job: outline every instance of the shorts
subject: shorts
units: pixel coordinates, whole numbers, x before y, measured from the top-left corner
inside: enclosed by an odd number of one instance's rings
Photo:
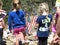
[[[22,28],[14,28],[13,34],[14,33],[15,34],[19,34],[19,32],[22,32],[25,36],[26,34],[25,29],[27,28],[24,27],[20,27]]]

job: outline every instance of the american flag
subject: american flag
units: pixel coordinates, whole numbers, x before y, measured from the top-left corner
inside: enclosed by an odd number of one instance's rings
[[[36,21],[38,16],[36,14],[33,18],[32,25],[33,26],[35,27]]]
[[[27,21],[28,33],[30,33],[32,29],[32,25],[34,27],[36,23],[37,16],[33,16],[32,22],[31,23],[29,18],[29,21]],[[30,17],[29,17],[30,18]]]
[[[31,28],[31,22],[29,14],[28,16],[27,21],[27,25],[26,23],[28,30],[29,35],[30,34]]]
[[[32,29],[31,28],[31,22],[27,22],[28,31],[29,35]]]
[[[32,22],[32,26],[35,27],[37,18],[39,16],[35,15],[33,18]],[[37,35],[33,36],[36,38],[34,39],[38,39]]]

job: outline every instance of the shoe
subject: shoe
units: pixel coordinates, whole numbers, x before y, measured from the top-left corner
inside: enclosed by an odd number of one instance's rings
[[[31,41],[29,40],[24,41],[27,43],[28,43]]]
[[[28,36],[31,36],[33,34],[28,34]]]

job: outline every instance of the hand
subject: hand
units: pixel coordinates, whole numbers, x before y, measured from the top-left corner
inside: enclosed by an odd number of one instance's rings
[[[13,30],[10,30],[11,33],[13,33]]]
[[[53,40],[53,43],[57,43],[59,40],[59,38],[56,34]]]

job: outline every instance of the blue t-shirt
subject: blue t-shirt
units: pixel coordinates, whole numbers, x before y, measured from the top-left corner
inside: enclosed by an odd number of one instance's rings
[[[20,9],[21,10],[15,11],[10,11],[9,13],[8,20],[9,30],[11,30],[15,28],[19,28],[26,25],[25,16],[25,15],[24,11]]]
[[[40,37],[48,37],[49,33],[49,27],[51,23],[52,19],[52,15],[50,13],[48,16],[44,15],[39,16],[36,21],[39,25],[38,27],[37,36]]]

